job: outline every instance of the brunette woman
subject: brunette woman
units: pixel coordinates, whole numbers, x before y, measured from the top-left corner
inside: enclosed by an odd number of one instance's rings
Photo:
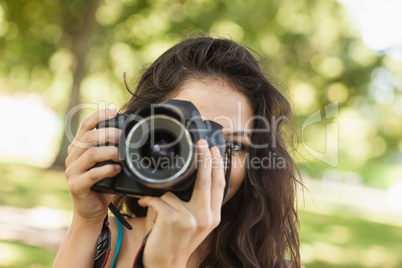
[[[138,82],[132,97],[120,111],[126,114],[131,114],[143,107],[170,99],[186,100],[192,102],[204,118],[221,123],[227,142],[232,147],[232,166],[229,190],[224,202],[225,170],[219,150],[215,147],[209,148],[205,140],[197,141],[199,164],[191,200],[186,203],[170,192],[158,197],[145,196],[138,198],[98,193],[90,189],[93,184],[107,177],[112,177],[122,171],[118,163],[92,168],[96,163],[111,160],[119,163],[118,148],[111,146],[95,146],[107,142],[117,144],[121,130],[109,128],[93,130],[99,122],[117,115],[117,110],[101,110],[86,118],[69,148],[69,154],[66,160],[66,174],[74,206],[74,218],[54,262],[54,267],[93,267],[100,233],[111,201],[123,213],[133,230],[124,230],[118,220],[109,216],[111,235],[111,250],[104,262],[104,267],[133,267],[133,263],[147,267],[300,267],[299,238],[297,229],[298,219],[295,206],[297,180],[295,176],[297,169],[288,151],[288,141],[292,140],[291,109],[287,100],[269,80],[250,51],[232,40],[201,36],[182,41],[164,53],[146,69]],[[150,232],[145,244],[142,248],[143,238]],[[135,261],[138,250],[140,254]]]

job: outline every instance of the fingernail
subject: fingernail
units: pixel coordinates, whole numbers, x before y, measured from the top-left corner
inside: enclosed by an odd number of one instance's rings
[[[114,108],[108,108],[108,111],[112,113],[116,112],[116,109]]]
[[[199,139],[198,146],[200,148],[204,148],[208,147],[208,144],[206,140],[202,139],[200,141]]]

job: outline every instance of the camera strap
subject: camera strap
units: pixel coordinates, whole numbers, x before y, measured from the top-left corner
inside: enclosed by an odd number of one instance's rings
[[[111,249],[111,233],[108,220],[108,216],[107,214],[104,220],[102,229],[98,238],[96,253],[94,265],[94,268],[104,268],[108,259]],[[127,222],[123,216],[111,202],[109,205],[109,209],[120,222],[125,227],[129,230],[132,230],[132,226]]]
[[[114,203],[110,203],[109,206],[110,211],[114,214],[114,215],[120,222],[125,227],[129,230],[132,230],[132,226],[128,223],[124,217],[120,212],[113,204]]]
[[[232,163],[232,147],[230,143],[226,143],[225,156],[225,168],[226,172],[225,177],[226,184],[225,185],[223,201],[224,201],[227,195],[229,188],[230,184],[230,180]]]

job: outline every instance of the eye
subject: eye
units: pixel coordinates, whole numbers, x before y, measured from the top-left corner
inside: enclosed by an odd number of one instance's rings
[[[232,148],[232,151],[237,152],[244,151],[245,149],[245,145],[239,142],[231,141],[229,141],[228,144],[230,144]]]

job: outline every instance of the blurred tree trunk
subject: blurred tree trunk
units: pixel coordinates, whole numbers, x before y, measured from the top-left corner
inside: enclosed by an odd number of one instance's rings
[[[73,71],[72,69],[73,76],[73,80],[69,104],[65,115],[74,107],[80,104],[80,89],[81,83],[86,74],[85,61],[85,57],[90,48],[90,39],[97,24],[95,17],[95,13],[99,5],[100,0],[80,1],[84,5],[75,9],[78,13],[71,10],[66,17],[64,23],[64,31],[67,36],[68,34],[71,44],[71,48],[70,48],[74,58]],[[51,168],[65,167],[65,159],[67,155],[67,149],[71,141],[70,142],[65,134],[65,130],[58,154]],[[78,110],[73,117],[71,121],[66,120],[65,129],[75,134],[79,127],[80,111]]]

